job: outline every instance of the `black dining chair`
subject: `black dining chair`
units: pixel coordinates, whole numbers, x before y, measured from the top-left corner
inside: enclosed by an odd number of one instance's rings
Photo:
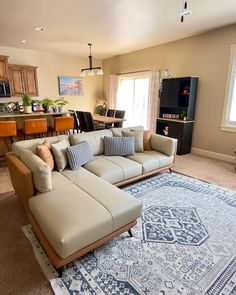
[[[108,109],[107,112],[107,117],[115,117],[116,110],[114,109]],[[108,129],[109,129],[113,127],[113,124],[108,123],[105,125],[107,130]]]
[[[78,117],[79,121],[80,130],[81,134],[82,132],[86,132],[87,131],[86,128],[87,130],[86,123],[84,113],[83,111],[76,111],[76,113]]]
[[[125,115],[125,111],[123,110],[117,110],[116,109],[115,118],[119,118],[124,119]],[[114,123],[114,128],[119,128],[123,127],[123,122],[116,122],[118,123]]]
[[[108,109],[107,112],[107,117],[115,117],[116,110],[114,109]]]
[[[96,130],[95,125],[92,114],[89,112],[84,112],[84,115],[86,127],[86,132],[94,131]]]
[[[102,108],[100,111],[99,115],[104,116],[108,115],[107,114],[107,108]]]
[[[74,127],[73,134],[75,129],[76,130],[78,134],[80,129],[78,116],[76,111],[72,110],[68,110],[71,112],[73,112],[74,122]]]

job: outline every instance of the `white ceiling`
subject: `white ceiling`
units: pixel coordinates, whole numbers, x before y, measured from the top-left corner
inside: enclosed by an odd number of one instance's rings
[[[92,53],[95,58],[104,58],[130,52],[179,39],[236,22],[236,0],[188,0],[188,5],[193,14],[185,19],[184,23],[180,22],[180,14],[183,1],[179,0],[56,0],[0,0],[0,45],[7,46],[60,52],[82,56],[88,56],[88,42],[93,43]],[[37,32],[32,28],[40,25],[46,28],[45,32]],[[27,44],[21,43],[21,39],[27,39],[31,42]]]

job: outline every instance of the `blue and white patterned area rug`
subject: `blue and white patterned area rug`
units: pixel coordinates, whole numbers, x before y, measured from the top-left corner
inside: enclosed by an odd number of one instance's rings
[[[125,233],[99,248],[77,260],[65,267],[61,278],[55,278],[55,272],[50,281],[56,295],[75,295],[79,294],[102,295],[128,295],[132,294],[153,295],[236,295],[236,193],[189,177],[174,173],[164,173],[127,187],[123,190],[143,201],[144,208],[142,217],[138,220],[138,224],[133,229],[133,239]],[[24,229],[30,237],[30,228]],[[33,242],[38,243],[31,232]]]

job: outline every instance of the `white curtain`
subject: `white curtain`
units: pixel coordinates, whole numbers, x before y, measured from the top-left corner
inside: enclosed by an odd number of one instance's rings
[[[147,125],[147,129],[153,132],[156,132],[156,123],[158,111],[158,102],[159,82],[159,70],[157,69],[152,69],[150,72],[149,88],[148,101]]]
[[[119,75],[116,75],[112,74],[111,76],[110,74],[109,89],[108,107],[108,108],[112,109],[116,109],[117,105],[117,98],[119,83],[120,79]]]

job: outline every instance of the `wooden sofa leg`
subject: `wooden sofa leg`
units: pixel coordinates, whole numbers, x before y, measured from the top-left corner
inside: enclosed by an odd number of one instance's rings
[[[63,266],[59,268],[58,267],[57,272],[60,278],[62,276],[63,270],[64,269]]]
[[[134,237],[133,236],[131,229],[129,229],[128,232],[130,236],[130,237]]]
[[[172,173],[172,169],[170,168],[169,167],[169,172]]]

